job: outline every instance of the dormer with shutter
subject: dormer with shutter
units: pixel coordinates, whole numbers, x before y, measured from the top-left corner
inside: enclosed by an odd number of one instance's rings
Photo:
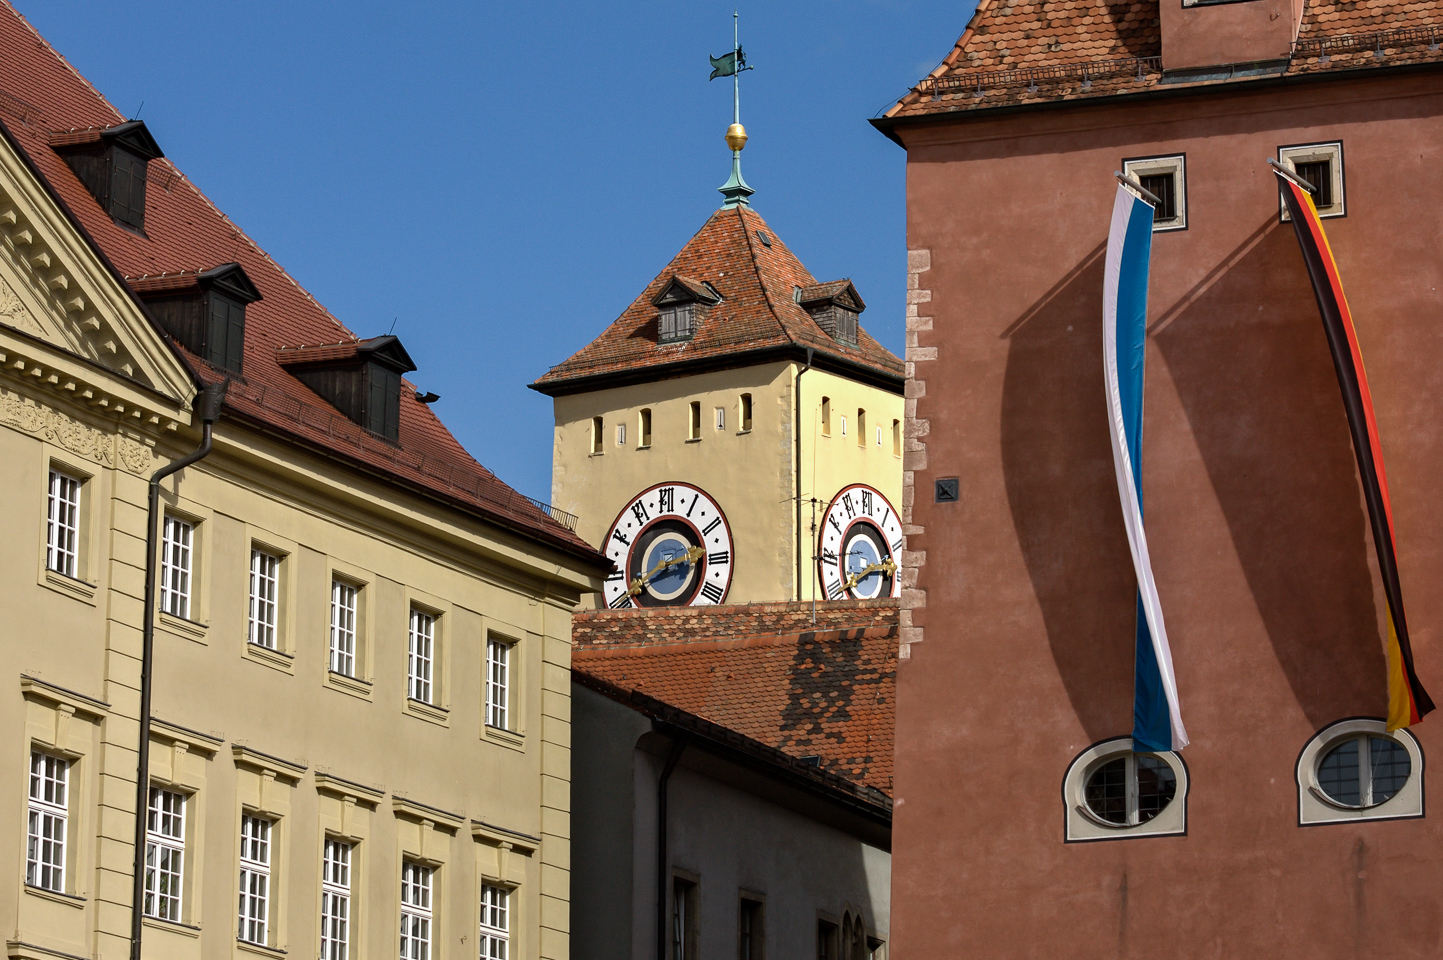
[[[243,375],[246,306],[262,299],[262,295],[238,263],[227,263],[202,272],[182,272],[137,278],[130,281],[131,288],[144,302],[164,329],[189,351],[214,367]]]
[[[658,343],[663,344],[681,342],[692,339],[708,309],[721,301],[721,294],[708,283],[674,275],[663,286],[660,292],[651,302],[659,308],[658,325]]]
[[[402,375],[418,369],[396,336],[388,335],[365,340],[318,346],[283,348],[277,351],[277,360],[290,373],[355,423],[394,443],[398,441]]]
[[[133,120],[110,128],[75,131],[53,134],[50,139],[51,146],[62,155],[77,177],[101,206],[118,224],[137,232],[144,232],[148,162],[165,156],[141,120]]]
[[[794,298],[811,316],[821,329],[835,340],[850,346],[856,346],[858,341],[858,318],[865,305],[850,280],[845,279],[798,288]]]

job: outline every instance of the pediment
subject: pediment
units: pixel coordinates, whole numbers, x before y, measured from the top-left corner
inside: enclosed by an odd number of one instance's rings
[[[0,139],[0,330],[11,329],[187,405],[195,390],[194,379],[118,278],[111,272],[18,157],[9,141]]]

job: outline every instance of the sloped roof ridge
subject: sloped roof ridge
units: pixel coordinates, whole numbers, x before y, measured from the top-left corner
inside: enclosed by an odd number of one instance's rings
[[[746,222],[745,208],[739,205],[735,208],[747,245],[748,261],[760,287],[769,312],[789,342],[793,344],[799,343],[778,312],[771,296],[771,292],[762,274],[751,231]],[[768,226],[759,214],[754,214],[763,226]]]
[[[0,0],[34,37],[38,44],[60,63],[93,94],[98,101],[114,113],[119,124],[127,119],[72,63],[55,49],[49,42],[9,0]]]

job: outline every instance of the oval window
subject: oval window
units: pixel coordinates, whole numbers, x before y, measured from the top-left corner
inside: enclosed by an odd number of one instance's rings
[[[1084,790],[1084,798],[1090,811],[1101,820],[1121,827],[1146,823],[1158,815],[1176,797],[1177,779],[1170,765],[1159,757],[1149,754],[1128,753],[1099,764],[1088,776]]]
[[[1376,806],[1390,800],[1403,788],[1412,772],[1412,763],[1408,752],[1402,744],[1389,737],[1365,734],[1352,736],[1335,743],[1323,753],[1316,772],[1318,786],[1329,799],[1338,805],[1359,808]]]

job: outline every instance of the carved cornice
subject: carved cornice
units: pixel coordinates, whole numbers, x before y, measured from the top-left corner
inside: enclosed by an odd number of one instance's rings
[[[34,435],[105,467],[119,467],[142,477],[150,471],[153,455],[150,445],[117,433],[109,433],[82,423],[51,407],[0,387],[0,423]]]

